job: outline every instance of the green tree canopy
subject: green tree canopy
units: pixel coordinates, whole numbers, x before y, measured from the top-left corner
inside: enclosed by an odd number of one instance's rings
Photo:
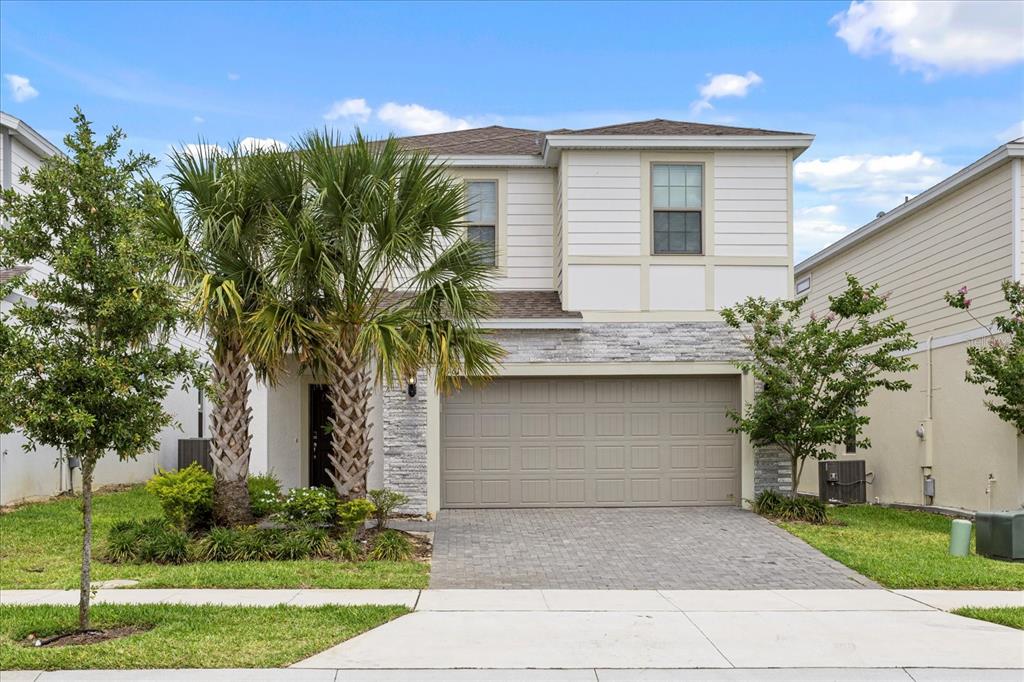
[[[179,380],[199,381],[192,353],[171,343],[183,313],[179,292],[170,282],[165,255],[142,228],[157,199],[141,180],[154,161],[150,156],[118,155],[124,134],[116,128],[101,143],[95,140],[91,124],[77,107],[73,121],[76,130],[64,139],[71,156],[57,155],[46,159],[36,173],[23,172],[19,178],[29,191],[4,190],[0,215],[0,267],[37,263],[39,277],[14,279],[0,290],[0,298],[17,289],[24,296],[0,317],[0,432],[22,429],[30,447],[49,446],[81,462],[84,525],[79,626],[87,629],[90,573],[92,476],[97,461],[109,452],[126,461],[158,447],[157,434],[174,420],[161,404],[169,389]]]
[[[900,375],[915,368],[913,361],[900,353],[916,346],[904,323],[885,315],[887,298],[877,293],[878,285],[864,287],[853,275],[847,275],[847,290],[829,299],[828,313],[802,318],[807,299],[769,301],[763,298],[751,298],[722,312],[723,319],[732,327],[748,331],[745,343],[750,357],[735,364],[752,375],[761,387],[742,413],[733,413],[737,431],[746,432],[756,447],[777,446],[790,456],[792,467],[792,493],[795,494],[806,458],[834,459],[835,445],[854,439],[860,449],[870,447],[870,440],[862,435],[869,418],[855,410],[866,406],[874,390],[908,391],[912,385]]]

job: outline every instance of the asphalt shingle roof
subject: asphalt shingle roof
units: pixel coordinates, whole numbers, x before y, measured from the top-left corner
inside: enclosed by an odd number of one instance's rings
[[[755,136],[800,134],[789,132],[727,126],[660,119],[627,123],[584,129],[563,129],[544,131],[496,126],[398,138],[399,142],[408,149],[427,150],[434,154],[453,155],[495,154],[500,155],[541,155],[546,135],[583,135],[718,136]]]

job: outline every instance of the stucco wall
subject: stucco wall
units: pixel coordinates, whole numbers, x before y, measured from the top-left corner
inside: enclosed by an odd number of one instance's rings
[[[968,346],[987,342],[979,340],[932,350],[932,475],[936,481],[935,505],[981,510],[1015,508],[1024,503],[1024,454],[1014,430],[985,407],[983,388],[964,381]],[[872,419],[865,432],[872,442],[872,448],[850,455],[840,454],[839,458],[866,459],[867,470],[874,473],[874,483],[867,488],[868,499],[878,498],[882,502],[923,503],[922,476],[926,445],[914,432],[927,416],[927,352],[912,355],[919,368],[908,376],[914,387],[907,393],[876,392],[864,414]],[[817,465],[809,461],[799,489],[804,492],[817,493]],[[996,479],[991,496],[986,495],[989,473]]]

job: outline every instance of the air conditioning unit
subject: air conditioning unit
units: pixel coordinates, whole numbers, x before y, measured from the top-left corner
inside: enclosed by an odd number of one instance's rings
[[[866,504],[866,466],[864,460],[832,460],[819,462],[819,498],[824,502],[842,504]]]
[[[177,461],[179,470],[187,467],[193,463],[197,463],[204,469],[209,472],[213,473],[213,462],[210,454],[212,439],[192,438],[178,439],[178,454]]]

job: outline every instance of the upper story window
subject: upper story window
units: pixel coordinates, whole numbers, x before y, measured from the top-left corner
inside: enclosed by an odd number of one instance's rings
[[[498,184],[496,180],[475,180],[466,182],[468,207],[467,222],[467,238],[485,245],[486,254],[483,258],[487,264],[495,265],[497,261],[496,255],[498,214],[497,198],[498,194]]]
[[[703,176],[703,166],[699,164],[653,164],[652,170],[653,252],[657,254],[702,254]]]
[[[807,292],[811,287],[811,276],[809,275],[797,281],[795,285],[795,294],[801,294]]]

